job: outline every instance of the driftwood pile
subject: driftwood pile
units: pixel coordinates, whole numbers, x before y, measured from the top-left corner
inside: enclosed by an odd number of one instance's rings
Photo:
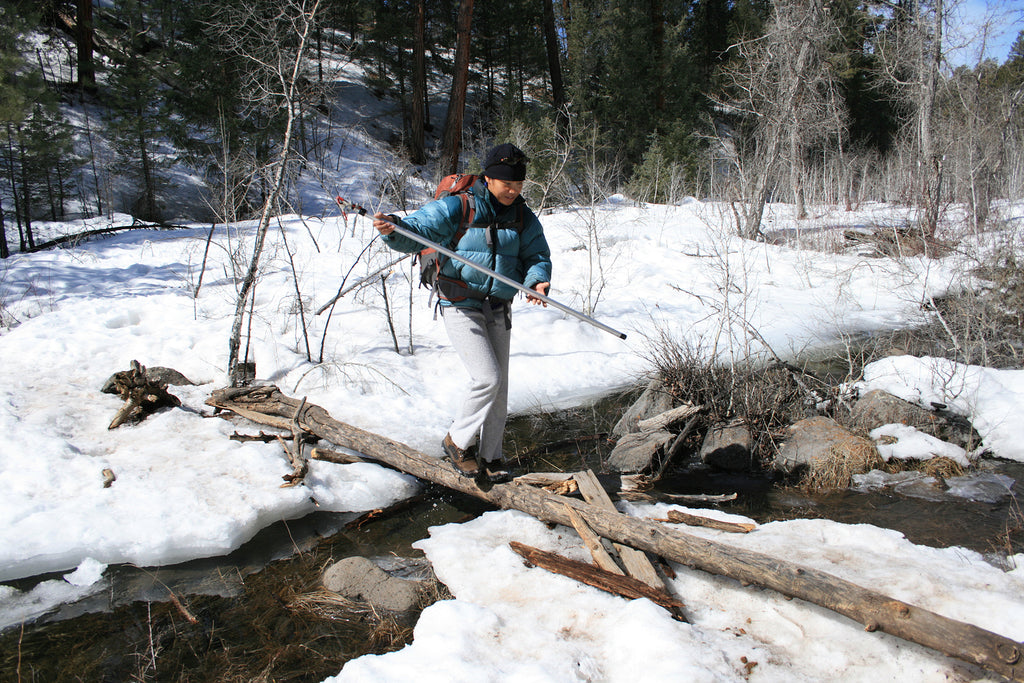
[[[290,431],[300,430],[364,458],[484,500],[500,508],[521,510],[543,521],[575,527],[594,558],[595,565],[576,563],[517,544],[512,547],[532,564],[556,570],[596,586],[632,597],[647,597],[682,619],[684,605],[667,590],[650,557],[663,559],[766,588],[825,607],[864,625],[866,631],[881,631],[986,668],[1012,680],[1024,681],[1024,645],[999,635],[883,595],[821,571],[685,533],[675,523],[692,524],[695,520],[682,517],[660,521],[635,518],[618,513],[598,479],[590,472],[572,474],[573,487],[567,487],[565,478],[555,483],[564,489],[575,488],[582,499],[545,490],[516,480],[510,483],[484,487],[458,474],[452,466],[408,446],[334,420],[323,408],[284,395],[274,386],[263,386],[217,390],[206,403],[220,410],[229,410],[252,421]],[[339,457],[334,449],[321,449],[318,453]],[[754,529],[739,526],[728,531],[746,532]],[[602,539],[608,540],[617,562]]]
[[[168,384],[193,384],[189,380],[176,371],[166,368],[146,368],[136,360],[132,360],[129,370],[116,373],[108,379],[101,391],[105,393],[116,394],[125,401],[107,429],[114,429],[124,424],[137,424],[153,413],[165,407],[177,407],[181,405],[181,401],[167,390]]]

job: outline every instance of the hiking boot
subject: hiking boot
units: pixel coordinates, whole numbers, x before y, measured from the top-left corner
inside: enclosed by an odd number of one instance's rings
[[[472,478],[477,476],[479,469],[476,459],[468,450],[459,448],[451,439],[450,434],[446,434],[442,444],[443,449],[447,457],[461,475]]]
[[[503,459],[484,463],[484,472],[488,480],[492,483],[503,483],[511,480],[511,473],[507,461]]]

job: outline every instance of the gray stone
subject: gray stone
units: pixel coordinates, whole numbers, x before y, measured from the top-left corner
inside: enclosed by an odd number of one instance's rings
[[[886,424],[902,424],[911,426],[936,436],[934,432],[940,421],[939,417],[930,411],[910,403],[882,390],[872,390],[860,397],[852,407],[850,416],[853,424],[858,428],[868,431]]]
[[[638,473],[650,468],[652,462],[656,456],[663,456],[666,447],[674,438],[672,433],[666,430],[658,430],[649,432],[640,432],[627,434],[620,438],[607,461],[607,467],[611,472],[626,473]]]
[[[194,383],[176,369],[159,366],[154,367],[143,367],[144,375],[147,381],[157,384],[179,386],[194,385]],[[126,374],[125,372],[118,372],[108,378],[101,389],[101,393],[118,394],[116,386],[118,380]]]
[[[640,430],[638,423],[642,420],[653,417],[670,410],[673,406],[673,398],[659,379],[653,379],[638,399],[631,405],[612,429],[612,436],[618,438],[630,433],[634,433]]]
[[[751,453],[753,440],[748,427],[744,420],[733,420],[732,422],[715,425],[709,430],[702,445],[699,455],[701,461],[708,466],[729,471],[745,471],[751,469]]]
[[[421,583],[391,576],[367,558],[355,556],[340,560],[326,569],[323,578],[323,584],[326,589],[352,600],[364,601],[378,609],[399,612],[410,611],[418,606],[421,593]]]

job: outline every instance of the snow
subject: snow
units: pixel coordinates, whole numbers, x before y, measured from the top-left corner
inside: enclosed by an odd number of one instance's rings
[[[957,664],[924,648],[881,633],[871,633],[828,610],[677,565],[672,588],[684,601],[689,624],[673,620],[666,611],[645,600],[626,601],[539,568],[528,568],[507,545],[513,540],[588,562],[576,534],[562,527],[552,529],[521,512],[489,512],[470,522],[433,528],[429,538],[419,542],[438,574],[458,598],[429,606],[420,617],[412,644],[395,653],[362,657],[347,664],[331,683],[410,680],[441,681],[746,681],[749,666],[754,681],[945,681],[957,678]],[[833,574],[907,602],[1021,640],[1024,636],[1020,609],[1021,569],[1006,573],[985,562],[977,553],[959,548],[938,549],[912,545],[898,533],[866,525],[841,525],[821,519],[768,523],[746,536],[690,527],[688,533],[775,556]],[[625,511],[639,516],[664,517],[671,505],[625,506]],[[692,512],[738,521],[745,519],[707,509]]]
[[[866,389],[881,389],[906,400],[926,407],[941,406],[956,414],[970,417],[973,425],[982,438],[982,445],[1000,457],[1024,462],[1024,423],[1021,419],[1021,407],[1024,403],[1024,370],[999,369],[965,365],[939,358],[918,358],[910,356],[893,356],[871,364],[866,370],[862,386]]]
[[[943,441],[905,424],[887,424],[872,430],[869,434],[870,438],[876,442],[876,446],[882,458],[887,461],[893,458],[905,460],[922,460],[934,457],[945,457],[966,468],[970,463],[966,451],[958,446]]]
[[[227,342],[237,293],[232,268],[249,260],[254,224],[217,225],[203,270],[209,224],[128,232],[59,250],[14,255],[0,263],[0,417],[0,582],[58,573],[24,590],[0,585],[0,627],[8,628],[104,589],[103,568],[125,562],[147,567],[227,554],[273,522],[321,511],[363,511],[404,499],[420,489],[416,479],[370,464],[336,465],[314,460],[304,485],[281,488],[290,468],[277,443],[233,441],[231,434],[258,430],[215,417],[205,400],[226,382]],[[424,610],[412,643],[397,653],[353,659],[330,681],[644,681],[995,680],[995,676],[862,626],[821,608],[680,566],[671,587],[687,606],[687,624],[645,600],[628,601],[526,565],[507,546],[513,540],[586,560],[575,532],[505,510],[467,522],[436,527],[418,544],[455,597]],[[649,358],[663,336],[680,338],[725,361],[770,348],[783,357],[921,319],[921,303],[958,285],[964,269],[958,257],[882,259],[748,242],[732,235],[729,207],[692,199],[679,206],[637,205],[617,196],[598,206],[542,215],[555,262],[552,297],[628,334],[625,341],[556,311],[515,302],[510,403],[512,412],[538,411],[582,403],[645,377]],[[340,289],[395,258],[375,241],[368,219],[338,216],[331,199],[336,191],[370,206],[377,167],[388,155],[366,135],[351,135],[338,162],[336,186],[303,189],[302,214],[276,218],[268,238],[246,340],[260,380],[321,406],[335,418],[436,455],[467,378],[421,290],[409,287],[410,262],[397,265],[386,281],[401,353],[395,351],[384,310],[380,278],[340,299],[330,313],[313,314]],[[1008,572],[967,549],[918,547],[891,530],[817,519],[768,523],[743,536],[695,528],[688,532],[804,564],[1016,640],[1024,640],[1024,556],[1008,557]],[[936,401],[971,418],[991,455],[1024,462],[1024,371],[968,367],[942,360],[899,356],[869,365],[861,388],[881,388],[924,405]],[[157,413],[136,426],[107,429],[122,401],[99,391],[108,377],[132,362],[176,368],[196,384],[170,387],[183,406]],[[870,203],[853,212],[818,206],[814,224],[828,229],[899,221],[905,209]],[[899,430],[891,457],[927,457],[947,447]],[[46,237],[132,222],[127,215],[84,222],[35,225]],[[766,229],[799,231],[787,205],[772,205]],[[662,518],[667,506],[623,505],[628,514]],[[1024,204],[999,206],[1007,221],[1024,216]],[[310,361],[297,301],[296,278],[309,331]],[[581,250],[592,238],[600,252]],[[117,478],[104,488],[104,469]]]

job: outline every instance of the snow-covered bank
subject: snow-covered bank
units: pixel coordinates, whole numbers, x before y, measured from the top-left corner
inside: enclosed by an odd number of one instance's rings
[[[273,521],[305,515],[312,510],[365,510],[410,495],[418,486],[411,478],[370,465],[313,464],[304,487],[279,488],[290,467],[277,444],[237,443],[228,438],[239,426],[208,417],[207,396],[224,383],[228,331],[234,309],[233,254],[245,254],[252,225],[217,229],[198,298],[194,296],[208,228],[129,233],[59,251],[13,256],[2,263],[0,297],[6,318],[20,322],[0,336],[0,579],[74,570],[124,562],[153,565],[227,553]],[[735,239],[721,226],[724,207],[693,201],[681,207],[635,207],[616,199],[592,211],[564,212],[543,217],[555,263],[554,298],[579,308],[596,301],[594,316],[630,336],[624,341],[548,309],[515,304],[510,405],[517,412],[545,409],[621,386],[644,375],[651,343],[667,332],[727,355],[759,349],[751,328],[783,356],[848,335],[917,321],[922,299],[942,293],[959,271],[957,261],[865,259],[856,255],[814,253]],[[933,680],[959,675],[957,665],[927,651],[871,634],[821,610],[680,569],[678,592],[692,610],[693,624],[678,624],[645,602],[629,603],[522,568],[504,546],[511,536],[546,548],[578,553],[572,532],[548,530],[514,513],[495,513],[473,523],[434,529],[422,547],[458,599],[427,609],[412,646],[394,655],[356,660],[341,674],[345,680],[399,680],[416,662],[435,661],[458,679],[508,680],[511,673],[533,680],[675,680],[739,680],[747,674],[767,680],[816,680],[846,669],[855,680],[881,670],[882,677]],[[288,216],[270,232],[249,342],[259,378],[324,407],[338,419],[436,454],[464,382],[463,372],[419,288],[408,306],[408,262],[398,265],[386,281],[401,353],[394,350],[378,281],[341,299],[328,316],[312,313],[333,295],[373,234],[367,220]],[[1024,616],[1020,572],[1002,573],[968,551],[917,548],[890,531],[822,522],[770,524],[743,540],[787,557],[828,550],[829,559],[806,558],[852,580],[911,582],[891,586],[897,596],[1019,639]],[[134,360],[183,371],[197,386],[171,387],[184,406],[154,415],[138,426],[106,429],[121,400],[98,391],[108,377]],[[42,610],[47,599],[65,600],[91,589],[50,584],[37,597],[6,587],[0,597],[0,623],[10,626]],[[972,403],[973,417],[1006,425],[1015,417],[1006,376],[982,374],[978,391],[994,401]],[[603,275],[593,276],[582,230],[598,229]],[[375,245],[351,273],[349,283],[393,258]],[[1001,602],[998,618],[979,616],[979,576]],[[323,340],[323,363],[307,361],[294,277],[298,278],[314,361]],[[990,447],[1013,458],[1012,435],[993,428]],[[878,221],[888,208],[871,205],[845,221]],[[787,224],[786,207],[774,207],[774,226]],[[103,488],[104,468],[117,476],[110,488]]]
[[[23,322],[0,336],[0,425],[3,435],[0,579],[71,569],[88,556],[106,563],[160,564],[228,552],[271,521],[307,514],[316,500],[322,510],[360,510],[410,494],[414,482],[376,468],[340,467],[316,462],[305,488],[278,489],[287,465],[276,444],[241,444],[227,439],[234,426],[202,417],[209,392],[222,384],[235,287],[229,277],[231,252],[252,230],[248,225],[216,233],[198,298],[193,298],[207,230],[128,233],[71,249],[11,257],[3,265],[3,298],[8,315]],[[626,342],[550,309],[515,306],[510,400],[512,411],[540,410],[628,383],[648,371],[642,355],[663,329],[696,341],[716,338],[720,350],[732,336],[748,350],[744,326],[749,323],[779,352],[793,351],[856,330],[879,328],[915,316],[922,294],[942,292],[941,264],[869,262],[853,257],[816,255],[726,237],[709,222],[717,209],[694,201],[684,207],[633,208],[614,201],[584,222],[600,229],[604,275],[594,282],[586,253],[578,250],[582,218],[569,212],[544,219],[556,266],[554,298],[578,306],[598,284],[604,288],[593,315],[630,334]],[[372,235],[369,221],[318,220],[292,216],[271,232],[249,342],[259,378],[325,407],[336,418],[434,453],[459,397],[464,373],[426,303],[426,290],[415,289],[410,311],[403,262],[390,277],[389,295],[403,353],[394,353],[379,283],[342,298],[332,312],[317,316],[308,310],[329,299]],[[136,427],[106,430],[120,399],[98,392],[107,377],[133,361],[177,368],[198,386],[171,388],[185,406],[158,414]],[[314,359],[327,329],[323,364],[307,362],[292,273],[280,232],[284,230],[294,257]],[[353,277],[373,270],[392,256],[381,249],[354,271]],[[118,480],[109,489],[101,486],[103,469],[112,469]],[[414,354],[407,353],[410,316]],[[742,301],[727,298],[740,286]]]
[[[430,538],[418,543],[443,581],[457,597],[426,608],[417,625],[414,642],[399,652],[353,660],[330,683],[415,680],[455,682],[486,681],[780,681],[904,681],[1001,680],[924,648],[885,634],[865,632],[863,626],[822,608],[675,564],[671,587],[686,606],[688,624],[672,620],[668,612],[645,600],[626,601],[539,568],[529,568],[507,545],[514,540],[584,561],[590,559],[572,530],[551,528],[519,512],[494,512],[468,523],[433,528]],[[1017,570],[1007,573],[986,563],[977,553],[958,548],[938,549],[912,545],[898,533],[867,525],[844,525],[822,520],[799,520],[767,524],[746,535],[687,528],[688,532],[822,570],[893,597],[1016,639],[1024,641],[1024,556]],[[624,506],[634,515],[663,518],[670,506]],[[690,511],[739,522],[745,519],[711,510]]]
[[[982,438],[982,447],[1001,458],[1024,461],[1024,370],[998,369],[964,365],[940,358],[918,358],[910,356],[893,356],[870,364],[866,369],[862,386],[864,390],[880,389],[911,402],[928,408],[941,407],[953,413],[967,417]]]

